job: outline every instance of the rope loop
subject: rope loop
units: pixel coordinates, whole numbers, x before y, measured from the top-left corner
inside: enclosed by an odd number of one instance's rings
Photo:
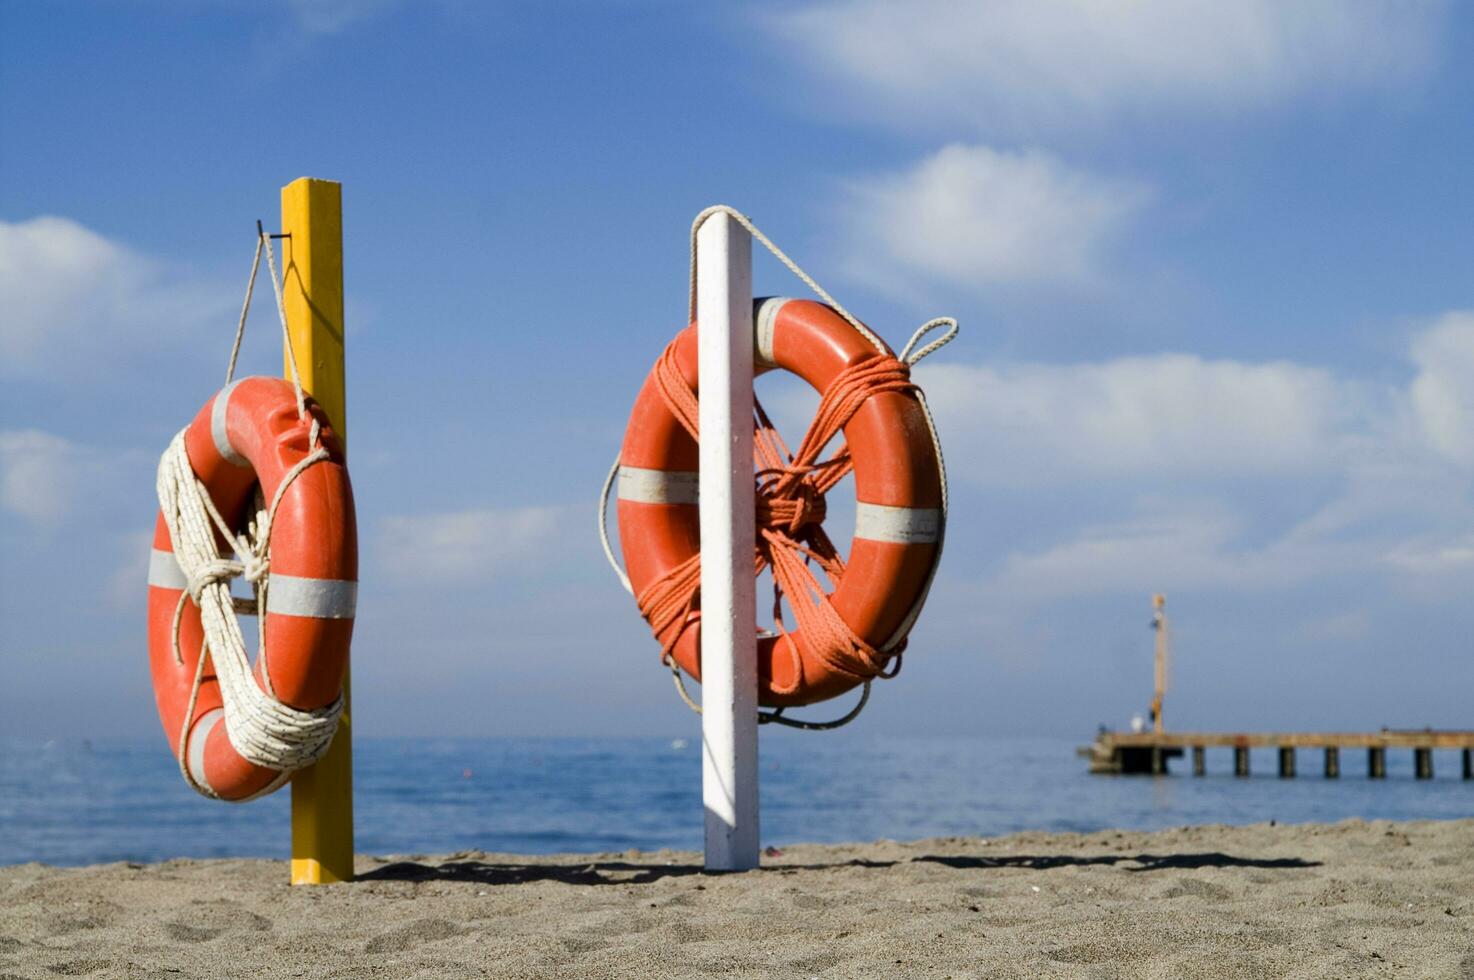
[[[949,343],[958,336],[959,328],[957,320],[951,317],[938,317],[924,323],[916,330],[900,354],[900,359],[910,367]],[[947,327],[946,332],[938,339],[917,350],[916,346],[926,335],[943,326]]]
[[[295,392],[299,418],[307,416],[304,392],[285,310],[282,286],[277,270],[274,249],[270,238],[258,220],[256,246],[243,303],[228,363],[225,381],[227,385],[233,379],[263,252],[269,268],[289,369]],[[318,433],[315,418],[310,443],[316,445]]]

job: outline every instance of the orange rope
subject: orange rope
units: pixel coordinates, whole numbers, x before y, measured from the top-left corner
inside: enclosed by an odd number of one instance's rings
[[[755,575],[771,567],[774,580],[774,618],[781,642],[794,660],[794,684],[775,693],[790,694],[802,680],[803,653],[860,682],[880,675],[905,644],[881,651],[860,638],[833,608],[830,596],[811,569],[815,563],[836,590],[845,574],[845,563],[821,526],[826,513],[825,495],[854,468],[846,445],[825,461],[819,461],[820,454],[869,398],[878,393],[914,391],[907,364],[887,354],[875,354],[840,372],[822,395],[818,410],[795,454],[790,452],[756,398],[754,454],[757,481]],[[636,600],[657,639],[679,621],[680,625],[662,645],[662,661],[668,663],[674,648],[687,628],[699,621],[700,561],[699,552],[647,586]],[[676,365],[674,340],[658,359],[653,377],[664,402],[692,437],[699,440],[699,402]],[[784,626],[781,604],[786,594],[798,627],[797,640]]]

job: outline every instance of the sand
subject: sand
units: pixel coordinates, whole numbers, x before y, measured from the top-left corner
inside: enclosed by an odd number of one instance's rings
[[[475,852],[439,857],[360,858],[358,883],[320,888],[289,888],[283,861],[189,860],[62,869],[34,864],[0,868],[0,977],[666,977],[1474,977],[1474,819],[1454,822],[1347,822],[1333,825],[1194,827],[1151,833],[1045,834],[789,848],[765,858],[762,872],[706,876],[693,853],[664,851],[533,858]]]

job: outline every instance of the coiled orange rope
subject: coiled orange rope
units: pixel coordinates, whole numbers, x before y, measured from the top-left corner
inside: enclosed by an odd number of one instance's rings
[[[794,663],[793,684],[774,692],[791,694],[802,680],[802,655],[782,620],[782,598],[786,595],[799,630],[797,641],[808,655],[861,682],[880,675],[905,644],[881,651],[857,635],[834,609],[811,565],[817,565],[835,589],[845,574],[845,562],[821,526],[826,513],[825,495],[851,471],[853,465],[845,445],[824,461],[818,457],[869,398],[883,392],[913,392],[909,365],[888,354],[876,353],[843,370],[828,387],[797,451],[791,454],[759,403],[754,399],[754,452],[757,484],[756,537],[754,544],[754,575],[771,567],[774,581],[773,621]],[[657,638],[679,623],[662,645],[662,661],[668,664],[673,649],[686,629],[699,621],[700,559],[699,552],[649,585],[635,599]],[[676,365],[673,340],[657,362],[654,377],[663,400],[690,435],[699,440],[697,397]]]

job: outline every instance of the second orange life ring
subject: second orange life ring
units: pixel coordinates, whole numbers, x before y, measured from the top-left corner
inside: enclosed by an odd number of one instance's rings
[[[940,556],[944,527],[942,462],[928,416],[909,379],[909,369],[887,349],[881,350],[830,306],[808,300],[773,298],[754,303],[755,369],[781,368],[797,375],[826,397],[819,409],[848,413],[842,430],[855,480],[857,518],[851,550],[828,602],[864,656],[839,656],[823,638],[806,636],[801,628],[759,635],[759,702],[766,706],[798,706],[832,698],[881,673],[902,646],[919,613]],[[683,610],[659,612],[652,607],[672,576],[692,567],[699,552],[698,442],[673,406],[698,391],[697,328],[693,322],[674,339],[643,385],[632,411],[621,450],[617,480],[619,536],[631,587],[667,656],[686,673],[700,680],[699,599]],[[759,525],[781,523],[780,532],[804,550],[817,540],[824,511],[820,473],[832,460],[808,468],[807,483],[782,474],[759,482]],[[887,379],[875,392],[832,398],[834,387],[862,373]],[[766,500],[766,488],[786,479],[786,499]],[[760,541],[757,568],[765,564]]]

